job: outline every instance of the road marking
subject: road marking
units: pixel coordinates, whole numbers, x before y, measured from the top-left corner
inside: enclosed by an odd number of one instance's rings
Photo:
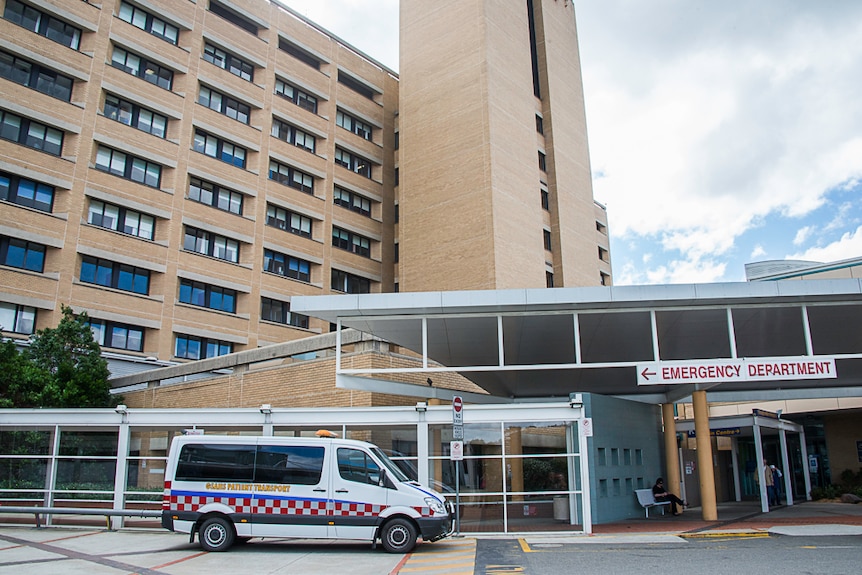
[[[471,538],[460,540],[449,540],[429,545],[423,545],[412,553],[407,555],[390,573],[390,575],[413,573],[419,573],[423,575],[473,575],[476,556],[476,540]]]
[[[706,532],[704,533],[682,533],[677,536],[686,539],[710,539],[733,538],[761,538],[770,536],[769,532],[743,532],[711,533]]]
[[[524,573],[524,569],[523,566],[517,565],[487,565],[485,570],[486,575],[504,575],[512,573]]]
[[[529,553],[533,552],[533,551],[530,546],[524,538],[519,538],[518,541],[521,548],[524,553]]]

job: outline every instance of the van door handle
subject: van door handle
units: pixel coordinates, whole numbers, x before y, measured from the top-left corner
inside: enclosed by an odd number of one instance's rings
[[[350,491],[347,489],[340,489],[336,490],[336,493],[347,493]]]
[[[324,492],[327,490],[325,489],[320,488],[316,488],[312,490],[315,492]]]

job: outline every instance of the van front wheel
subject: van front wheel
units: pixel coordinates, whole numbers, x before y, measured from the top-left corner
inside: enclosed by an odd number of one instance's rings
[[[235,533],[232,525],[229,520],[221,517],[213,517],[204,521],[201,526],[199,532],[199,540],[202,548],[207,551],[212,552],[217,552],[226,551],[233,544],[235,537]]]
[[[394,518],[386,523],[383,527],[381,533],[381,543],[386,551],[392,553],[408,553],[415,547],[417,538],[417,532],[416,528],[412,522],[403,518]]]

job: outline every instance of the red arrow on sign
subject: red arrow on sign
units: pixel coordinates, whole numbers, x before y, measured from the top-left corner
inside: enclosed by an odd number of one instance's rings
[[[641,372],[641,376],[646,380],[650,379],[649,378],[648,376],[654,375],[658,374],[656,372],[652,372],[648,371],[648,368],[646,368]]]

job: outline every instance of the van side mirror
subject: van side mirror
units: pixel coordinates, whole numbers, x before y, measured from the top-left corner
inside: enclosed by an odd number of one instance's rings
[[[383,487],[387,486],[386,475],[386,469],[381,467],[380,471],[378,483],[378,486]]]

